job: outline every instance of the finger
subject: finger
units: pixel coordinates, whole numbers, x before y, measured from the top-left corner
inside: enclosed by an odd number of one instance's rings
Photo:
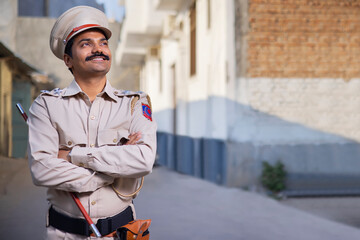
[[[136,136],[136,142],[140,140],[142,136],[140,132],[138,132]]]
[[[132,138],[137,134],[135,133],[131,133],[128,137],[129,141],[130,139],[134,139]]]
[[[125,144],[123,145],[127,145],[131,144],[132,138],[133,138],[133,134],[130,134],[126,140]]]
[[[134,137],[131,137],[127,144],[130,145],[134,144],[138,141],[137,140],[136,136],[132,136]]]
[[[59,150],[58,153],[58,158],[62,158],[63,154],[64,154],[64,150]]]
[[[134,137],[135,136],[129,136],[129,140],[127,141],[126,145],[130,145],[134,144],[134,140],[135,142]]]
[[[70,151],[71,150],[59,150],[58,154],[58,158],[65,159],[63,160],[68,160],[68,155]]]
[[[129,141],[125,144],[128,145],[132,145],[136,143],[137,141],[141,139],[141,133],[137,132],[136,133],[129,135]]]

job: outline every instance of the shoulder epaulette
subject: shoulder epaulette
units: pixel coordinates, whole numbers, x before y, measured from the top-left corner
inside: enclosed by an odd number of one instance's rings
[[[147,103],[150,110],[151,112],[151,103],[150,98],[145,92],[141,91],[135,91],[137,92],[126,90],[118,90],[114,91],[114,94],[119,97],[123,97],[126,96],[130,97],[134,97],[131,101],[131,114],[133,114],[135,106],[135,105],[139,99],[143,99],[146,98]],[[147,106],[146,103],[145,105]]]
[[[114,95],[115,95],[119,97],[127,96],[140,95],[136,92],[127,90],[116,90],[114,91]]]
[[[115,90],[114,93],[115,95],[120,97],[127,96],[132,96],[136,95],[140,97],[146,97],[147,95],[146,93],[141,91],[138,91],[134,92],[136,91],[122,90]]]
[[[40,91],[42,95],[43,94],[55,96],[59,96],[63,91],[63,90],[59,88],[56,88],[50,91],[48,90],[42,90]]]
[[[136,96],[132,99],[131,104],[131,114],[133,114],[136,102],[139,100],[139,96]]]

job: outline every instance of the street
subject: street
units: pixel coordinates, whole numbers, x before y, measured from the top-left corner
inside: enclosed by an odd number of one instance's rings
[[[360,197],[359,196],[355,197],[318,197],[296,198],[291,198],[280,201],[284,204],[310,213],[318,216],[348,225],[356,227],[360,229]]]
[[[222,187],[202,180],[174,172],[162,167],[156,167],[152,174],[145,178],[145,184],[139,195],[135,200],[138,218],[152,218],[152,224],[150,230],[152,240],[181,240],[185,239],[200,240],[214,240],[223,239],[234,240],[245,239],[249,240],[308,239],[321,239],[332,240],[357,239],[360,235],[360,229],[313,215],[285,205],[276,201],[257,194],[236,189]],[[45,228],[45,215],[47,207],[44,188],[36,187],[32,184],[27,162],[23,159],[11,159],[1,158],[0,232],[0,239],[42,239]]]

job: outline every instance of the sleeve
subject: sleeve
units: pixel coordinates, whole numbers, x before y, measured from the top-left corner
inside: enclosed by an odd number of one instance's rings
[[[142,95],[140,99],[134,104],[134,111],[131,117],[131,122],[129,131],[130,133],[141,132],[142,139],[135,145],[107,146],[107,145],[95,148],[83,147],[74,147],[71,153],[71,159],[74,164],[83,166],[90,169],[115,177],[125,177],[136,178],[144,176],[151,173],[156,154],[156,132],[157,126],[151,116],[150,100],[146,95]],[[147,110],[147,114],[143,113]]]
[[[114,180],[112,177],[95,171],[77,166],[63,159],[57,158],[59,147],[59,136],[57,130],[52,124],[47,110],[47,106],[41,94],[34,102],[30,109],[28,122],[29,130],[29,141],[28,154],[30,170],[34,184],[38,186],[51,187],[60,190],[75,192],[85,192],[94,191],[103,186],[111,184]]]

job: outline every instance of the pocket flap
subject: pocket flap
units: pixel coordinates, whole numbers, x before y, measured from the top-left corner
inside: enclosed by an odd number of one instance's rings
[[[86,136],[82,134],[78,134],[68,135],[64,134],[66,135],[60,135],[59,143],[60,149],[71,149],[75,146],[86,146],[87,140]]]
[[[127,138],[128,136],[129,135],[127,130],[120,130],[110,129],[106,129],[104,130],[100,130],[98,134],[98,146],[111,145],[119,145],[121,139],[123,138]]]

